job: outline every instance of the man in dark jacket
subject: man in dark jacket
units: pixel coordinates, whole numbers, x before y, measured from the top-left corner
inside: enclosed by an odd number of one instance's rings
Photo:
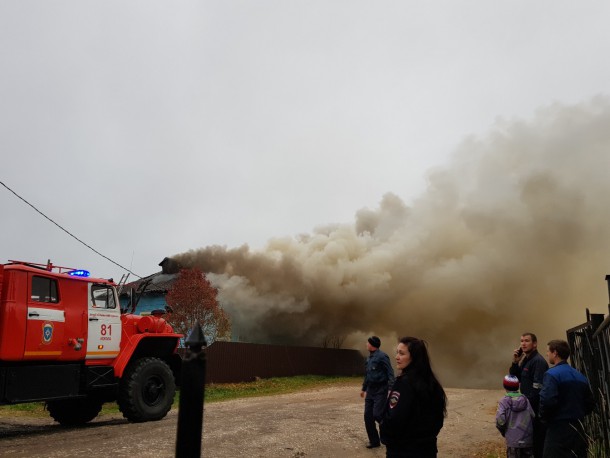
[[[587,458],[587,443],[582,421],[594,408],[594,399],[587,378],[578,371],[566,363],[570,353],[568,342],[561,340],[553,340],[548,343],[548,359],[550,364],[555,365],[545,373],[543,387],[540,396],[540,415],[542,420],[547,423],[546,441],[544,447],[544,458],[555,458],[570,457]]]
[[[545,427],[541,422],[538,413],[540,392],[543,386],[544,373],[548,370],[548,363],[544,358],[537,350],[537,338],[535,334],[531,333],[525,333],[521,336],[520,343],[520,347],[514,351],[512,364],[509,370],[510,375],[514,375],[519,379],[521,391],[527,398],[536,414],[533,425],[533,449],[535,458],[542,458],[545,439]]]
[[[366,447],[373,448],[380,446],[380,439],[376,424],[375,422],[379,423],[383,418],[386,400],[389,390],[394,382],[394,372],[387,354],[380,350],[381,340],[376,336],[368,337],[367,348],[370,354],[366,361],[366,370],[361,393],[361,397],[365,397],[365,401],[364,420],[369,442]]]

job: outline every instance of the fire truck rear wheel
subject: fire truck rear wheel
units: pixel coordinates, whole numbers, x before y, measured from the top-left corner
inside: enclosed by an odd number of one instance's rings
[[[63,426],[76,426],[84,424],[95,418],[101,410],[103,401],[88,397],[86,398],[81,398],[47,401],[47,408],[52,418]]]
[[[176,388],[172,371],[164,361],[153,357],[146,357],[138,360],[126,370],[121,381],[118,400],[119,407],[124,417],[133,422],[139,422],[159,420],[165,417],[172,405]]]

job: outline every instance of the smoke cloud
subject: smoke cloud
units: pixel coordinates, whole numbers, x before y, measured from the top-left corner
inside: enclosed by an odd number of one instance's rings
[[[446,386],[499,387],[522,332],[536,332],[544,356],[548,339],[565,337],[565,330],[586,321],[585,308],[604,313],[608,302],[604,280],[610,260],[610,100],[601,97],[574,106],[553,105],[540,110],[529,120],[498,120],[487,136],[468,138],[456,149],[449,164],[429,171],[427,189],[409,205],[392,193],[385,194],[377,208],[357,211],[354,223],[327,225],[300,237],[271,239],[263,251],[212,246],[173,256],[184,265],[200,267],[219,290],[219,299],[232,318],[234,335],[245,341],[318,345],[329,335],[346,339],[343,347],[364,348],[368,334],[382,335],[382,348],[392,356],[397,337],[410,334],[428,340],[435,370]]]

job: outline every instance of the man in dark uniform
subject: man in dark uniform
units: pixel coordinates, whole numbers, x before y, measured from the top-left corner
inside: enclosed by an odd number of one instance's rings
[[[388,393],[394,382],[394,372],[387,354],[380,350],[381,340],[376,336],[368,337],[367,348],[370,354],[366,361],[366,370],[361,393],[361,397],[365,397],[365,401],[364,420],[369,442],[366,447],[373,448],[380,446],[380,439],[376,424],[382,420]]]
[[[544,457],[551,458],[584,458],[588,457],[586,435],[583,429],[583,420],[594,408],[594,398],[587,378],[567,363],[570,352],[569,344],[563,340],[553,340],[548,343],[548,354],[549,363],[553,365],[546,373],[544,377],[544,385],[540,395],[540,415],[543,421],[547,422],[546,439],[544,449]]]
[[[509,370],[510,374],[516,376],[520,382],[521,393],[527,397],[536,415],[533,424],[533,446],[535,458],[542,458],[545,436],[545,427],[541,422],[539,416],[539,404],[540,394],[543,384],[544,375],[548,368],[548,364],[544,357],[537,352],[537,338],[535,334],[531,333],[525,333],[521,336],[520,343],[520,347],[514,351],[512,364]]]

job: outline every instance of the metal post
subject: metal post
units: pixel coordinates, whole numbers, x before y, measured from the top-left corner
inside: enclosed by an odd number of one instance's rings
[[[181,383],[175,457],[180,458],[199,458],[201,454],[201,442],[203,427],[203,411],[205,392],[206,363],[205,354],[202,348],[207,345],[200,325],[196,324],[191,330],[185,342],[187,350],[182,363]]]

